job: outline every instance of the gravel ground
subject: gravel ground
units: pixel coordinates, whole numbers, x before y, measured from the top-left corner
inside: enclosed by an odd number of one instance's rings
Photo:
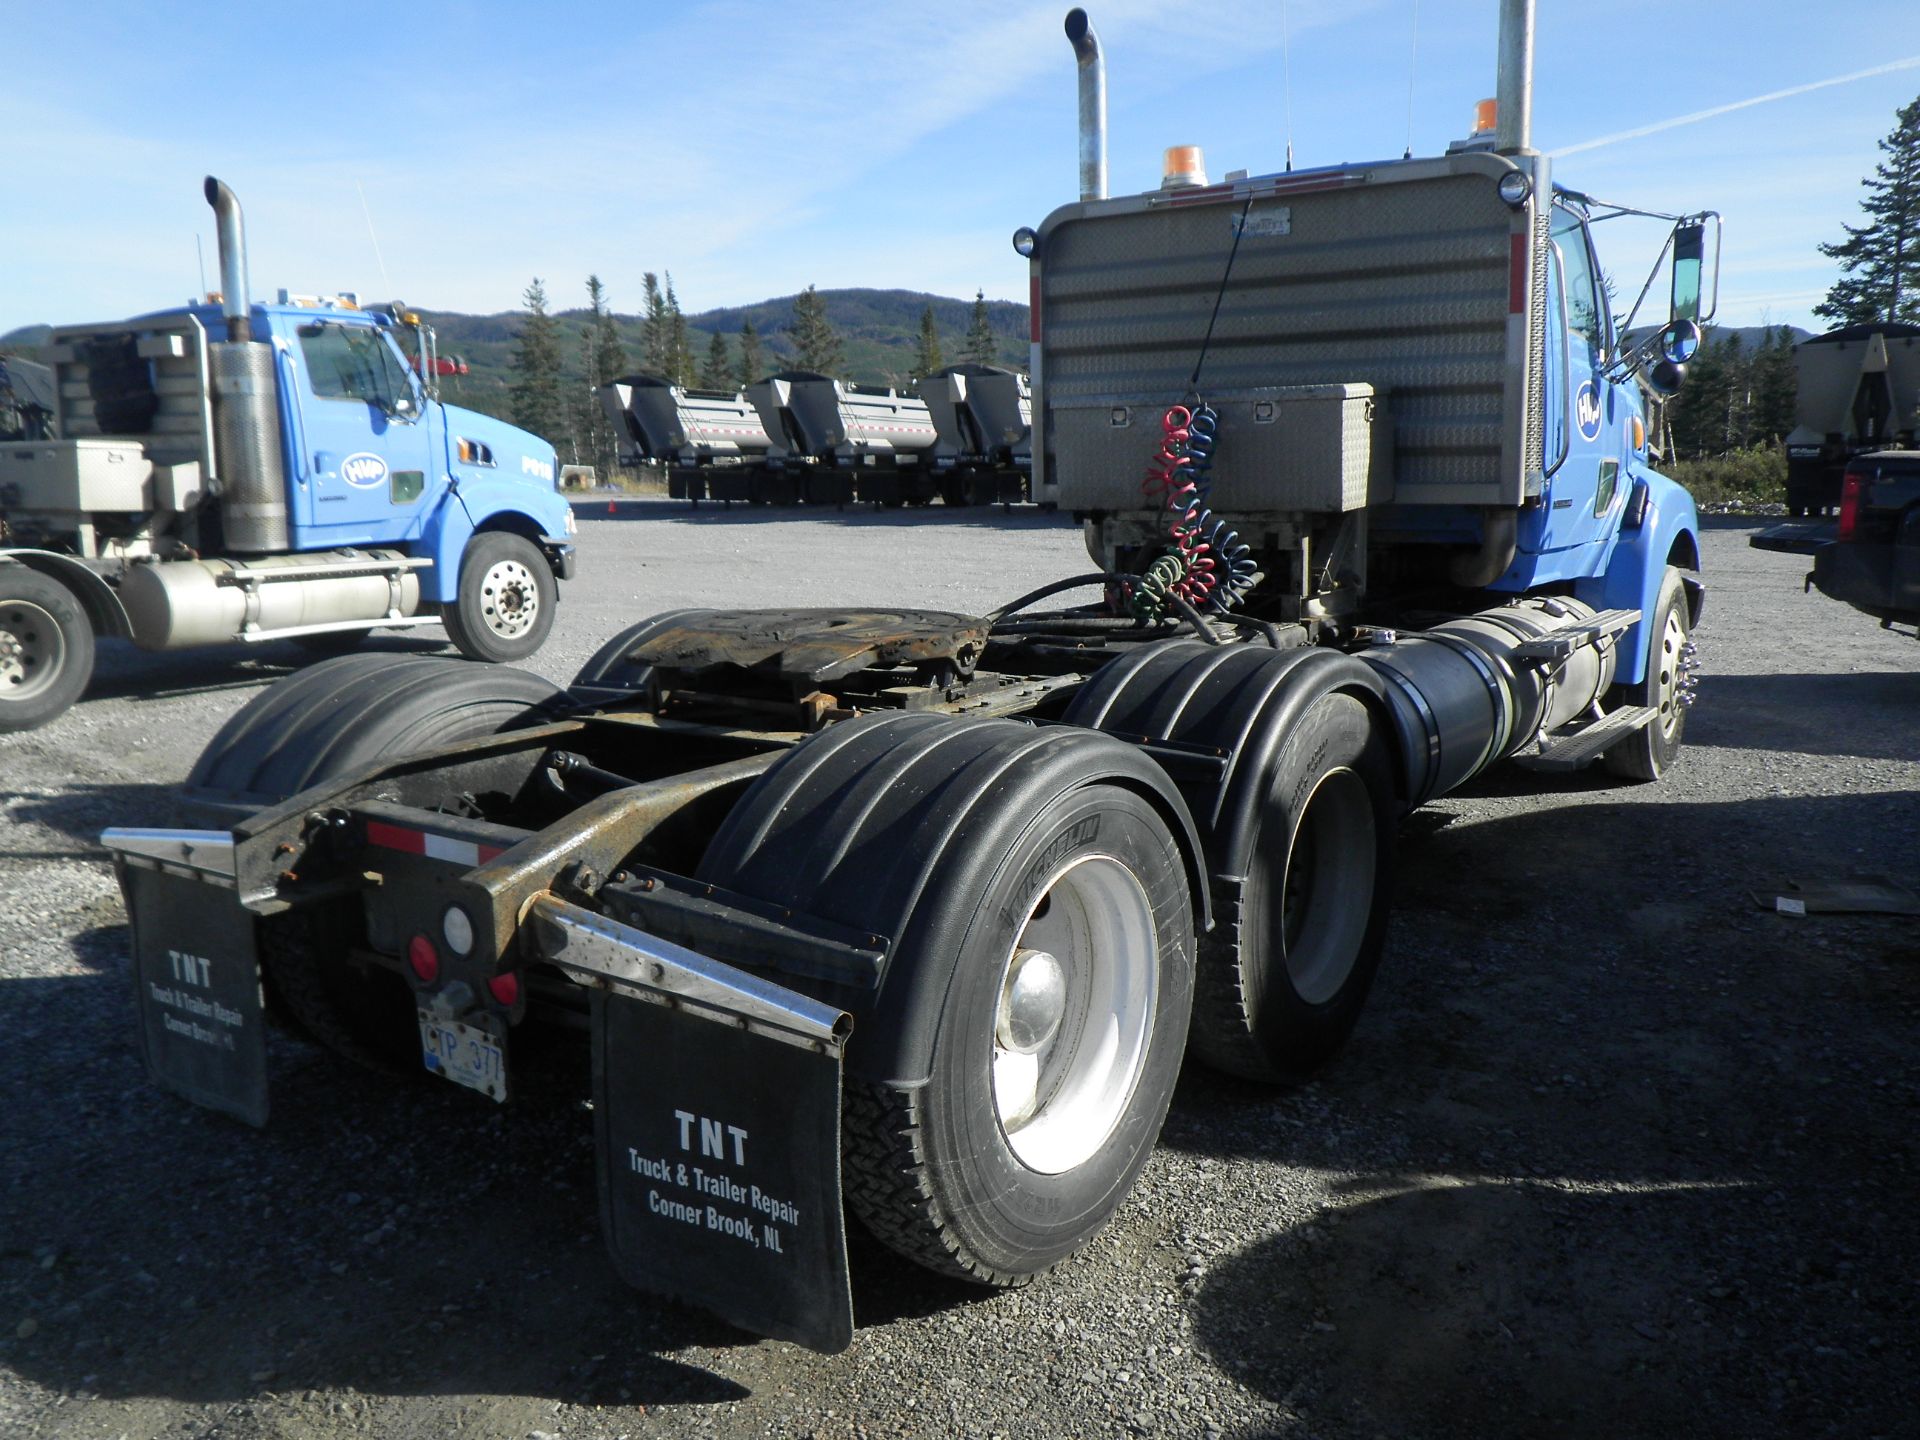
[[[831,1359],[748,1337],[614,1280],[598,1237],[584,1058],[565,1053],[504,1112],[449,1086],[382,1083],[284,1036],[273,1045],[274,1123],[258,1133],[168,1098],[147,1084],[134,1047],[123,914],[95,834],[107,824],[164,825],[196,749],[229,712],[302,659],[288,646],[154,658],[109,645],[91,698],[44,731],[0,738],[0,1155],[0,1434],[77,1436],[1119,1435],[1911,1435],[1911,1359],[1920,1343],[1916,1035],[1920,942],[1911,918],[1785,917],[1757,907],[1754,889],[1873,873],[1911,882],[1920,848],[1920,646],[1800,587],[1805,560],[1746,548],[1753,521],[1709,519],[1702,693],[1679,770],[1657,787],[1501,773],[1414,816],[1401,837],[1396,920],[1379,986],[1350,1047],[1315,1083],[1278,1093],[1188,1071],[1155,1158],[1112,1227],[1085,1253],[1025,1291],[993,1295],[926,1276],[855,1235],[853,1349]],[[564,681],[604,636],[637,615],[685,604],[880,603],[978,609],[1086,565],[1070,524],[1032,514],[769,515],[645,502],[587,511],[560,630],[532,668]]]

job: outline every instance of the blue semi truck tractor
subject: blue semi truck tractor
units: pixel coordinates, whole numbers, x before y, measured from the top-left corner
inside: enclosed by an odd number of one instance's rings
[[[477,660],[515,660],[539,648],[554,621],[558,585],[573,569],[572,514],[556,488],[555,450],[542,438],[436,398],[440,364],[430,327],[399,305],[364,310],[350,297],[250,302],[241,208],[229,187],[210,177],[204,191],[218,218],[220,299],[122,321],[59,327],[51,335],[54,406],[46,437],[0,444],[0,732],[47,723],[82,695],[92,670],[95,636],[120,636],[147,650],[290,638],[319,653],[349,649],[371,629],[443,623],[458,649]]]
[[[1696,509],[1648,448],[1647,398],[1671,390],[1698,331],[1707,218],[1662,216],[1671,310],[1644,345],[1626,344],[1609,313],[1592,227],[1622,212],[1559,186],[1526,132],[1531,10],[1507,0],[1497,127],[1436,156],[1208,181],[1189,152],[1146,194],[1105,195],[1102,59],[1084,12],[1067,17],[1083,80],[1082,196],[1014,239],[1032,264],[1035,491],[1081,516],[1094,567],[978,615],[859,609],[670,611],[612,636],[564,692],[523,671],[420,657],[344,656],[277,684],[212,739],[188,781],[201,829],[108,832],[132,921],[142,1052],[160,1085],[258,1125],[269,1115],[264,1017],[275,1005],[346,1057],[508,1098],[542,1048],[518,1044],[526,1026],[553,1023],[591,1048],[602,1221],[618,1273],[763,1333],[834,1351],[852,1336],[845,1215],[919,1265],[990,1286],[1022,1284],[1089,1243],[1121,1206],[1154,1145],[1185,1058],[1264,1082],[1302,1074],[1331,1056],[1354,1026],[1385,948],[1397,819],[1506,759],[1656,780],[1680,760],[1700,591]]]

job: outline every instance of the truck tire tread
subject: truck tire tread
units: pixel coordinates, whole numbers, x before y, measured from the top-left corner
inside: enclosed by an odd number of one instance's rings
[[[926,1179],[927,1166],[922,1143],[918,1090],[850,1077],[843,1083],[842,1136],[843,1187],[846,1200],[864,1227],[886,1246],[934,1272],[999,1288],[1018,1288],[1047,1271],[1013,1276],[994,1270],[969,1253],[947,1220]]]
[[[411,1078],[423,1072],[418,1061],[417,1038],[398,1025],[371,1023],[389,1017],[371,1008],[344,1004],[336,986],[338,963],[328,965],[324,951],[338,938],[329,934],[331,912],[304,909],[264,919],[256,927],[261,965],[274,997],[300,1032],[358,1066],[396,1078]],[[398,987],[405,987],[398,977],[386,976]]]

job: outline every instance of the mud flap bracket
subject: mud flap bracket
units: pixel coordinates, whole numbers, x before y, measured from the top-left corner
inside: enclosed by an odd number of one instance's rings
[[[852,1017],[786,988],[544,893],[526,907],[522,932],[546,960],[591,990],[596,1142],[602,1222],[617,1270],[628,1283],[711,1311],[741,1328],[832,1354],[851,1342],[853,1319],[842,1204],[839,1136],[843,1052]]]

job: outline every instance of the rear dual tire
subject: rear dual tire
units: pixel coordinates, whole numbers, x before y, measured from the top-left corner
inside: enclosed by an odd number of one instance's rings
[[[912,716],[844,723],[796,750],[742,798],[709,849],[698,878],[895,941],[865,1047],[857,1026],[844,1087],[842,1158],[847,1202],[866,1227],[892,1249],[939,1273],[997,1286],[1020,1285],[1083,1248],[1114,1216],[1150,1155],[1171,1099],[1190,1013],[1194,922],[1186,860],[1162,810],[1129,781],[1143,769],[1129,747],[1085,732],[1039,732],[1008,722]]]
[[[430,656],[367,654],[344,656],[314,665],[266,689],[228,720],[196,761],[187,785],[210,797],[270,805],[326,780],[405,754],[457,743],[540,721],[561,691],[529,672]],[[358,906],[335,900],[259,920],[256,935],[268,993],[276,1011],[306,1035],[355,1064],[386,1074],[411,1074],[419,1069],[419,1041],[411,988],[399,973],[349,958],[360,928]]]

